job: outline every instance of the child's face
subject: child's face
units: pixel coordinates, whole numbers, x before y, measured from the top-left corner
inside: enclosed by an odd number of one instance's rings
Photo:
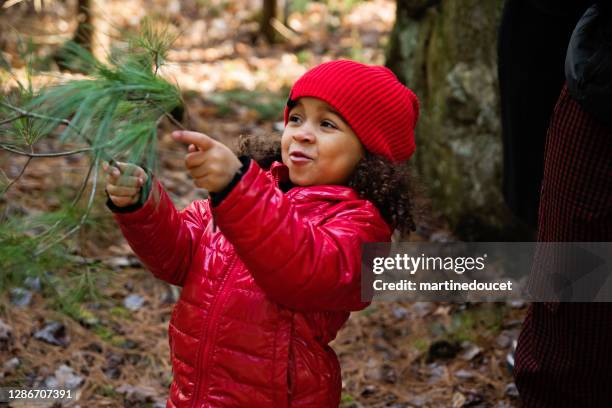
[[[283,163],[288,166],[290,179],[293,184],[301,186],[332,184],[345,184],[353,172],[357,164],[364,155],[364,148],[354,132],[335,110],[327,103],[319,99],[311,97],[303,97],[297,100],[297,105],[290,110],[288,122],[282,136],[281,145]]]

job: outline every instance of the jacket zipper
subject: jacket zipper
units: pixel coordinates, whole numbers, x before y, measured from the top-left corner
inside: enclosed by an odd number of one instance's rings
[[[202,354],[197,356],[196,369],[195,367],[196,380],[191,408],[196,408],[196,405],[200,398],[199,397],[200,392],[206,382],[208,375],[209,374],[205,372],[204,379],[200,380],[198,373],[205,369],[209,358],[210,350],[213,343],[211,334],[213,334],[212,326],[215,322],[220,312],[220,307],[224,302],[220,301],[226,298],[225,288],[233,271],[237,256],[238,255],[234,254],[227,272],[223,278],[218,295],[215,299],[213,303],[211,312],[207,320],[206,328],[204,334],[205,338],[205,342]],[[279,185],[279,176],[273,175],[277,186]],[[213,232],[217,229],[213,219]],[[204,359],[205,363],[202,362]]]
[[[205,372],[203,377],[200,381],[199,373],[206,369],[209,358],[210,350],[213,345],[215,330],[213,330],[213,325],[217,323],[216,321],[221,310],[221,305],[225,304],[223,301],[227,296],[225,289],[232,275],[237,255],[234,255],[229,266],[228,271],[224,276],[219,289],[219,294],[213,302],[212,309],[209,315],[208,320],[204,334],[205,341],[202,354],[198,356],[195,371],[196,377],[196,381],[194,389],[193,400],[191,407],[196,408],[196,404],[198,404],[200,391],[203,386],[206,382],[208,376],[208,372]]]

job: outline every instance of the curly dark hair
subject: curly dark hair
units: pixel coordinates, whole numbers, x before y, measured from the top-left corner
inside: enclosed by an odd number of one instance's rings
[[[366,152],[365,156],[358,164],[347,184],[357,192],[361,197],[370,201],[376,206],[387,223],[404,235],[416,230],[415,217],[415,204],[416,188],[410,167],[409,162],[394,163],[383,157]]]
[[[387,223],[404,235],[416,229],[415,220],[415,206],[417,191],[416,185],[408,162],[398,163],[393,163],[383,157],[366,152],[365,156],[358,164],[347,185],[352,188],[363,198],[372,202],[377,208]],[[280,135],[269,136],[241,136],[239,144],[239,154],[249,156],[265,169],[269,168],[274,161],[282,161],[281,152]]]

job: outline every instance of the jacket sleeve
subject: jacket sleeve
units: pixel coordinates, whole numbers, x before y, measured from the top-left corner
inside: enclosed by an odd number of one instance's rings
[[[155,180],[150,195],[141,208],[128,213],[117,213],[113,214],[130,246],[138,257],[151,272],[158,278],[174,285],[182,286],[204,230],[210,219],[207,201],[195,201],[182,211],[177,210],[159,181]]]
[[[289,308],[304,311],[343,311],[363,309],[369,303],[361,301],[361,245],[366,242],[388,241],[392,232],[372,204],[364,200],[342,202],[334,216],[322,224],[316,225],[298,214],[294,206],[252,160],[249,168],[240,181],[218,206],[211,208],[216,224],[231,243],[257,283],[271,299]]]

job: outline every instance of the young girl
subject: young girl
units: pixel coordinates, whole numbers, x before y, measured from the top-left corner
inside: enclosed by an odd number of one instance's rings
[[[184,162],[196,185],[209,190],[210,199],[195,202],[178,212],[158,181],[152,181],[141,168],[131,165],[104,166],[108,174],[109,206],[132,249],[156,277],[183,288],[172,315],[169,332],[174,378],[167,407],[339,407],[341,388],[340,368],[336,355],[329,345],[351,312],[368,306],[360,297],[361,244],[389,241],[393,227],[405,232],[413,227],[404,164],[415,150],[413,130],[418,116],[418,98],[386,68],[343,60],[322,64],[303,75],[292,88],[285,112],[285,128],[281,140],[282,163],[274,162],[266,172],[248,156],[237,157],[227,147],[200,133],[181,131],[172,133],[176,141],[190,145]],[[140,187],[151,185],[151,193]]]

